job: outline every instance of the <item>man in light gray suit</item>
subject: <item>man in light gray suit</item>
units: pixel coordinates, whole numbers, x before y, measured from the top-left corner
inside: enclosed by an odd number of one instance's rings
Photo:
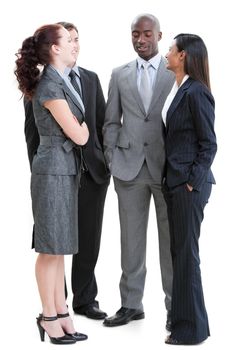
[[[121,302],[122,306],[115,315],[104,320],[104,325],[110,327],[126,324],[130,321],[145,318],[142,302],[146,272],[146,237],[150,200],[153,195],[156,210],[159,238],[160,263],[163,289],[165,293],[165,303],[167,311],[167,319],[166,328],[171,329],[170,311],[171,305],[172,275],[172,266],[170,250],[170,244],[166,204],[162,192],[162,184],[165,161],[165,155],[163,135],[163,127],[161,113],[164,102],[172,87],[174,80],[174,75],[165,68],[166,62],[158,51],[158,43],[162,36],[158,19],[154,16],[149,14],[142,14],[135,18],[131,27],[133,47],[138,54],[137,59],[114,70],[111,77],[104,128],[103,127],[104,139],[105,157],[114,179],[115,189],[118,196],[121,231],[121,255],[122,273],[120,284]]]

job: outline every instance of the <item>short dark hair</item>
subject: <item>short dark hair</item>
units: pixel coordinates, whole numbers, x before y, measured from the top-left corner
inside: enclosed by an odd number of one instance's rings
[[[69,31],[74,29],[78,34],[78,30],[77,28],[73,23],[67,22],[61,21],[63,22],[57,22],[57,24],[59,24],[63,26],[63,27]]]
[[[160,23],[157,17],[151,14],[147,13],[142,13],[144,14],[140,14],[136,16],[132,22],[131,27],[132,31],[134,26],[134,25],[138,23],[140,21],[145,19],[146,20],[150,20],[153,24],[157,31],[158,32],[160,32]]]

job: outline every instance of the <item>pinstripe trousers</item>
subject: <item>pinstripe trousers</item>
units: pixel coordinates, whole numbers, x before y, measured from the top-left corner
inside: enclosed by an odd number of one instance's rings
[[[172,308],[171,306],[172,330],[171,337],[178,340],[189,344],[202,342],[210,335],[209,330],[208,318],[205,306],[201,278],[199,251],[199,245],[200,229],[204,214],[204,208],[208,201],[212,187],[212,183],[204,183],[199,191],[194,190],[190,192],[185,184],[183,184],[171,189],[167,189],[165,196],[167,201],[171,241],[171,249],[173,268]]]

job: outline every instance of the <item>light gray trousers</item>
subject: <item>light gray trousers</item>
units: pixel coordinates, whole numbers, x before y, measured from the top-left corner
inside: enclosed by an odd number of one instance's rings
[[[118,196],[120,223],[121,229],[121,260],[122,274],[120,282],[120,286],[121,302],[124,307],[143,310],[142,301],[145,283],[146,271],[146,251],[147,229],[149,211],[151,196],[153,195],[155,205],[157,221],[159,242],[159,250],[162,284],[165,295],[165,305],[167,310],[171,310],[172,274],[172,265],[170,249],[170,241],[166,203],[161,188],[161,184],[156,183],[152,178],[145,163],[137,177],[131,181],[123,181],[114,177],[114,185]]]

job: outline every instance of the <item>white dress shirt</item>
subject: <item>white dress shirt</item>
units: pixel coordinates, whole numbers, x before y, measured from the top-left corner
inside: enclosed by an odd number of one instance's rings
[[[150,65],[148,69],[149,74],[152,88],[153,88],[155,83],[157,72],[161,59],[161,54],[159,53],[153,57],[148,61],[143,60],[142,58],[138,56],[137,59],[137,84],[139,92],[140,90],[140,86],[142,69],[143,62],[147,62],[151,64]]]
[[[182,85],[189,77],[190,76],[186,74],[183,79],[179,87],[176,80],[168,96],[167,97],[162,110],[162,118],[165,125],[166,125],[167,112],[178,90]]]

